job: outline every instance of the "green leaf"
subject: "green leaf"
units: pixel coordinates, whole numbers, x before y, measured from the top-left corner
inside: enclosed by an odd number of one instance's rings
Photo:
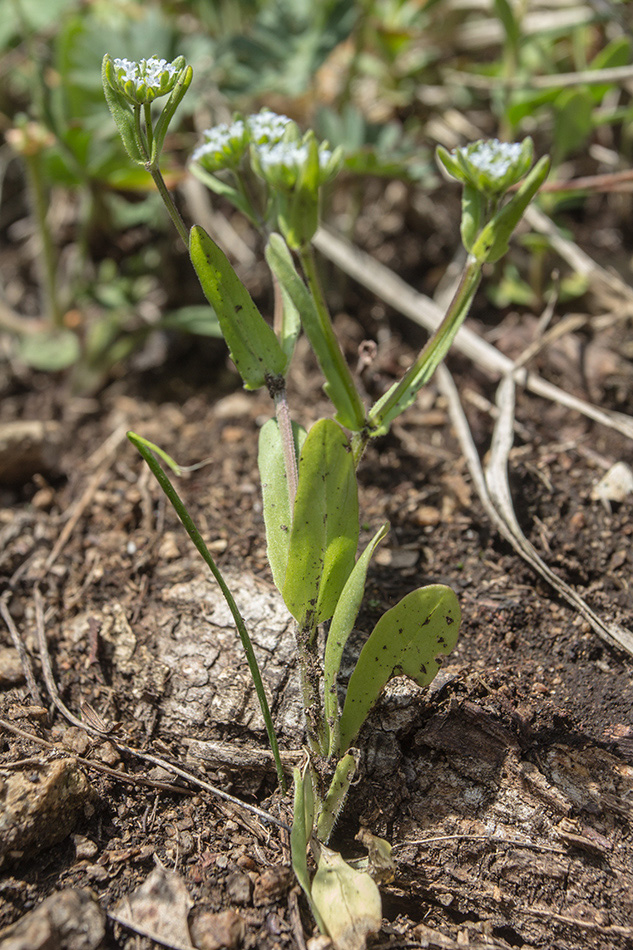
[[[294,797],[293,820],[290,839],[291,847],[291,857],[293,869],[299,883],[305,894],[320,931],[326,933],[325,923],[312,899],[310,879],[307,864],[307,848],[311,837],[314,811],[314,797],[310,770],[306,767],[303,772],[297,767],[293,768],[294,783]]]
[[[339,752],[347,750],[353,742],[384,686],[395,675],[408,675],[422,687],[431,683],[439,668],[438,655],[451,653],[458,636],[461,614],[457,598],[451,589],[443,585],[431,585],[411,592],[381,617],[363,648],[349,682],[343,711],[340,722],[340,735]]]
[[[259,667],[250,636],[233,596],[200,533],[196,527],[186,507],[168,477],[154,457],[156,451],[175,471],[179,471],[179,466],[169,455],[152,443],[135,433],[130,431],[127,436],[146,462],[175,511],[194,545],[209,568],[220,589],[232,615],[244,649],[261,710],[276,766],[280,788],[285,792],[286,786],[284,773],[271,714]]]
[[[589,70],[600,70],[628,65],[631,60],[631,39],[624,36],[619,36],[603,47],[589,64]],[[592,85],[588,88],[595,105],[599,104],[610,89],[614,88],[614,83],[599,85]]]
[[[167,312],[163,315],[158,324],[159,328],[197,335],[213,337],[222,337],[222,333],[218,319],[212,307],[204,305],[191,305]]]
[[[470,251],[477,237],[484,218],[485,208],[485,197],[472,185],[465,182],[462,197],[461,238],[466,252]]]
[[[50,372],[56,372],[67,368],[78,361],[81,354],[78,336],[70,330],[56,331],[52,330],[25,335],[19,339],[18,354],[21,360],[29,366],[35,369]]]
[[[235,187],[211,174],[199,164],[193,161],[190,166],[190,170],[195,177],[214,193],[226,198],[239,210],[243,213],[254,226],[258,227],[259,223],[255,214],[249,202]]]
[[[339,854],[322,845],[317,871],[312,883],[312,901],[320,913],[328,933],[336,950],[364,950],[367,936],[379,931],[382,924],[382,910],[379,888],[368,874],[354,870]]]
[[[330,323],[322,320],[312,297],[296,270],[288,247],[280,235],[272,233],[266,248],[266,258],[271,269],[299,312],[303,326],[326,379],[325,390],[337,410],[336,417],[341,424],[354,431],[359,431],[363,428],[365,420],[364,408],[356,390],[348,367],[344,359]]]
[[[280,333],[280,343],[290,362],[301,330],[301,320],[299,312],[293,301],[285,288],[280,286],[280,291],[282,299],[282,319]]]
[[[354,462],[349,442],[339,425],[332,420],[322,419],[312,427],[304,444],[299,463],[298,486],[288,553],[288,564],[282,595],[289,610],[302,627],[312,630],[320,623],[331,617],[354,563],[359,533],[358,496]]]
[[[269,419],[260,430],[259,443],[258,464],[262,486],[263,508],[267,545],[267,555],[271,568],[274,582],[281,592],[286,575],[292,520],[282,442],[277,420]],[[293,433],[296,452],[298,457],[307,435],[306,429],[293,422]]]
[[[324,704],[325,726],[329,738],[328,752],[331,756],[338,747],[338,711],[337,680],[344,648],[356,620],[364,593],[367,572],[371,558],[377,546],[389,531],[389,524],[385,523],[373,537],[358,560],[349,576],[335,609],[327,638],[324,659]]]
[[[113,74],[113,64],[110,56],[106,54],[103,59],[102,66],[102,79],[105,98],[109,109],[114,120],[124,145],[131,159],[139,165],[144,166],[148,158],[145,154],[141,143],[138,138],[132,109],[123,95],[113,88],[108,77]]]
[[[575,89],[566,89],[562,91],[555,101],[554,152],[557,164],[561,162],[569,155],[585,144],[593,129],[593,113],[594,103],[590,92],[587,86]]]
[[[516,16],[512,5],[506,0],[494,0],[494,10],[497,17],[501,23],[505,32],[508,44],[514,55],[518,53],[521,37],[521,26]]]
[[[163,145],[166,133],[177,108],[191,84],[193,76],[192,66],[186,66],[182,71],[163,108],[154,130],[154,138],[152,149],[151,161],[153,166],[157,165]],[[181,59],[184,68],[184,57],[180,57],[174,60],[174,65]]]
[[[480,261],[493,263],[500,259],[508,250],[510,237],[518,224],[524,212],[547,177],[550,165],[549,157],[543,156],[537,163],[527,176],[518,190],[511,198],[482,230],[472,249],[472,254]]]
[[[201,227],[195,226],[190,231],[190,255],[205,295],[215,310],[232,359],[242,377],[246,389],[257,389],[283,376],[288,360],[273,330],[263,319],[247,290],[237,276],[226,256]]]

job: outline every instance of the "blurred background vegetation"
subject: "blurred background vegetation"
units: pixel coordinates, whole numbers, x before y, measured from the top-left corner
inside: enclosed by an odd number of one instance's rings
[[[534,138],[537,153],[553,155],[552,181],[562,187],[542,195],[541,206],[563,226],[577,225],[580,240],[590,215],[602,215],[602,255],[627,257],[631,204],[626,182],[633,151],[632,5],[614,0],[539,2],[508,0],[176,0],[5,0],[0,26],[0,316],[3,360],[39,371],[64,373],[75,390],[91,393],[124,370],[131,356],[157,366],[165,356],[164,341],[184,333],[217,337],[217,327],[148,174],[130,164],[104,102],[100,71],[103,53],[135,60],[154,55],[170,60],[182,53],[194,69],[194,83],[178,112],[164,151],[163,172],[190,225],[202,214],[216,215],[217,235],[258,292],[257,239],[235,213],[193,187],[186,162],[203,129],[264,105],[286,114],[346,151],[345,165],[323,211],[338,229],[428,292],[433,288],[458,246],[457,195],[443,182],[432,157],[437,143],[450,148],[481,137]],[[489,294],[495,307],[542,307],[551,269],[548,239],[526,232],[512,254],[499,265]],[[569,272],[558,289],[561,298],[583,294],[584,282]],[[603,184],[562,189],[569,181],[601,175]],[[624,184],[604,188],[605,179]]]

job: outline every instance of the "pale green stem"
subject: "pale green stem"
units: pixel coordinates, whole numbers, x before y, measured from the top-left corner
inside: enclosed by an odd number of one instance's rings
[[[151,110],[151,103],[147,102],[144,105],[145,127],[148,155],[152,155],[153,139],[153,130]]]
[[[351,404],[362,404],[350,370],[341,350],[338,340],[334,332],[331,319],[318,276],[312,245],[306,244],[298,252],[301,263],[308,286],[312,294],[319,320],[322,333],[326,341],[331,358],[335,365],[339,378],[348,394]]]
[[[295,445],[294,441],[291,418],[287,398],[287,392],[285,388],[274,395],[275,412],[281,439],[288,490],[290,515],[292,520],[298,484],[298,470]]]
[[[446,356],[456,334],[468,313],[482,276],[482,263],[470,256],[452,300],[440,325],[424,346],[414,363],[405,374],[386,401],[382,403],[377,411],[370,410],[368,418],[369,428],[353,436],[352,442],[355,461],[357,465],[371,435],[371,429],[378,429],[397,405],[406,396],[412,385],[418,390],[429,381],[437,367]]]
[[[41,288],[43,300],[43,310],[49,323],[52,327],[59,328],[63,327],[63,312],[58,300],[57,285],[57,263],[55,250],[47,220],[47,199],[43,182],[39,154],[31,155],[25,154],[25,159],[34,213],[37,224],[42,249]]]
[[[146,167],[153,179],[174,225],[184,243],[187,249],[189,246],[189,235],[185,224],[175,204],[172,196],[167,187],[160,171],[158,167],[154,168],[148,163]]]

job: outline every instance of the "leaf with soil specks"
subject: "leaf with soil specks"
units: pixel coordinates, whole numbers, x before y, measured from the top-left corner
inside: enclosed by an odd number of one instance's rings
[[[189,912],[193,904],[182,878],[177,874],[162,867],[158,866],[135,892],[119,901],[110,915],[113,919],[137,933],[177,950],[195,950],[190,938],[187,920]]]
[[[430,585],[411,592],[381,617],[363,648],[349,682],[344,706],[340,721],[339,752],[345,752],[353,742],[384,686],[394,676],[407,675],[421,686],[430,685],[439,668],[438,655],[451,653],[458,637],[461,615],[456,595],[449,587],[442,585]]]
[[[311,428],[301,452],[297,492],[287,557],[288,564],[282,595],[289,610],[301,625],[311,628],[331,618],[347,579],[354,566],[359,533],[358,496],[354,462],[349,442],[341,427],[331,419],[322,419]]]
[[[261,479],[264,519],[266,531],[267,554],[274,581],[278,589],[282,590],[286,573],[292,520],[282,441],[277,419],[269,419],[260,430],[259,442],[258,463]],[[296,455],[300,453],[307,434],[303,427],[293,422],[292,426]]]
[[[201,227],[195,226],[190,231],[190,256],[205,295],[216,312],[223,335],[230,351],[231,357],[243,380],[246,389],[256,389],[265,385],[272,379],[282,377],[289,360],[273,330],[262,317],[247,290],[238,277],[224,253]]]
[[[312,883],[312,900],[319,910],[336,950],[365,950],[367,936],[380,930],[382,922],[382,913],[380,893],[377,886],[368,874],[357,871],[350,867],[339,854],[321,845],[321,854],[316,874]]]

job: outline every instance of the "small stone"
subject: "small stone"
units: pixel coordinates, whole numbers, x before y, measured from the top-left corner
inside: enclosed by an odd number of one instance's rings
[[[92,893],[86,889],[67,889],[53,894],[2,933],[1,944],[3,950],[102,950],[105,938],[105,914]]]
[[[71,837],[75,846],[75,852],[77,860],[87,860],[94,857],[97,854],[98,848],[97,844],[90,839],[80,834],[75,834]]]
[[[229,875],[227,882],[227,893],[232,902],[239,905],[244,905],[249,903],[251,899],[252,887],[252,883],[249,877],[240,871],[235,871]]]
[[[25,678],[19,655],[17,650],[11,647],[2,647],[0,650],[0,689],[6,688],[18,685],[24,682]]]
[[[62,738],[62,743],[64,748],[80,756],[84,756],[90,747],[90,739],[85,730],[75,726],[71,726],[66,729]]]
[[[321,934],[311,938],[306,942],[307,950],[332,950],[333,944],[329,937]]]
[[[442,516],[440,511],[435,507],[423,505],[416,509],[413,516],[415,521],[418,525],[423,527],[428,526],[436,526],[440,521]]]
[[[111,767],[116,766],[120,761],[120,755],[115,746],[109,741],[104,741],[102,745],[95,751],[95,757],[99,759],[101,762]]]
[[[253,899],[255,905],[266,904],[283,898],[287,893],[294,882],[294,875],[290,868],[280,866],[268,868],[259,875],[255,884]]]
[[[217,913],[203,913],[196,918],[191,925],[190,930],[192,939],[197,950],[218,950],[225,948],[232,950],[240,945],[244,939],[245,929],[244,922],[236,911],[230,909]]]
[[[592,500],[600,500],[609,508],[609,502],[621,503],[633,490],[633,471],[625,462],[618,462],[612,466],[594,487],[591,493]]]
[[[159,558],[164,561],[171,561],[179,559],[181,555],[176,534],[173,532],[166,532],[162,537],[160,543],[158,553]]]
[[[94,794],[88,780],[73,758],[53,760],[44,768],[16,773],[0,781],[0,863],[24,856],[29,856],[64,840],[73,830],[80,818],[84,816]]]

